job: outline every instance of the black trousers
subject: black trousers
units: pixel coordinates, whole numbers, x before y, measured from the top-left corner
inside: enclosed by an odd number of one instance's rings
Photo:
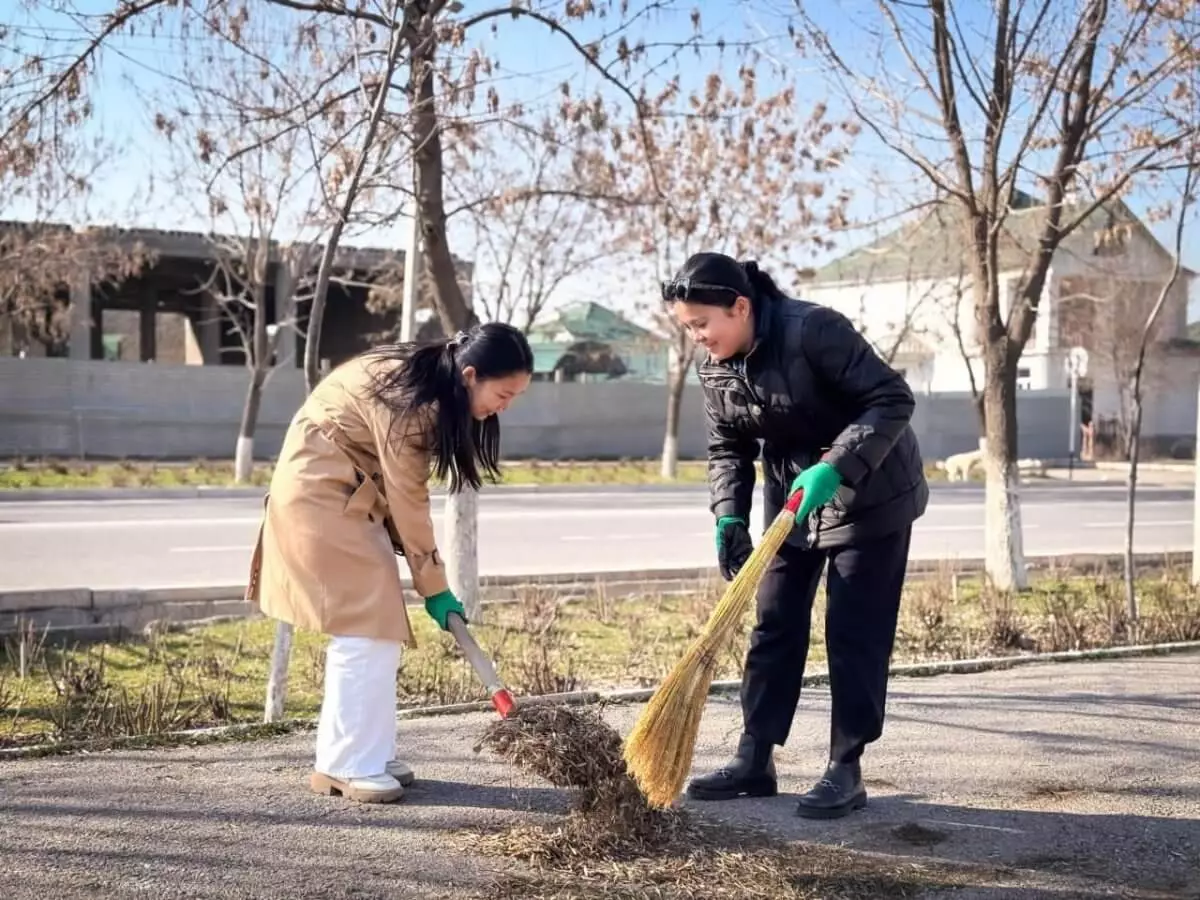
[[[744,668],[741,695],[745,732],[760,741],[782,746],[787,740],[799,700],[810,640],[812,606],[823,567],[828,560],[826,634],[832,704],[830,760],[848,762],[859,759],[865,746],[882,736],[889,666],[894,640],[911,536],[911,526],[902,531],[853,545],[814,550],[785,544],[766,571],[757,596],[757,622],[752,633]]]

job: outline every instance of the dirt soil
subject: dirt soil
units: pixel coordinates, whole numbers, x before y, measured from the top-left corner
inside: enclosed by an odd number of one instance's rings
[[[872,801],[864,812],[838,822],[810,822],[793,817],[794,795],[807,789],[822,768],[830,707],[826,690],[810,690],[802,700],[791,741],[779,757],[784,796],[695,807],[717,826],[699,827],[692,838],[646,858],[612,862],[577,860],[531,863],[494,853],[509,828],[556,828],[570,803],[566,793],[472,748],[492,718],[485,714],[404,721],[400,741],[420,780],[399,805],[364,806],[307,792],[312,735],[199,747],[0,761],[0,888],[6,898],[324,898],[479,897],[574,898],[670,896],[831,898],[952,897],[968,900],[1095,898],[1200,898],[1200,655],[1113,662],[1027,667],[1007,672],[893,681],[887,734],[864,759]],[[735,702],[710,700],[698,749],[697,770],[721,763],[735,740],[741,719]],[[623,733],[631,726],[639,707],[610,707],[605,716]]]

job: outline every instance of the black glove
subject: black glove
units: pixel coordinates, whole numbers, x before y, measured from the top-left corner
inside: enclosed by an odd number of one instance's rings
[[[718,519],[716,527],[716,539],[720,572],[727,581],[732,581],[753,551],[753,544],[746,522],[738,517],[724,516]]]

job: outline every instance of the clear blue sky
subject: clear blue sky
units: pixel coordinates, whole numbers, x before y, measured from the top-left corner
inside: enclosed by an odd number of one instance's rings
[[[118,156],[96,181],[94,195],[77,217],[133,226],[207,231],[210,223],[198,192],[172,182],[172,163],[151,121],[162,96],[171,94],[171,77],[179,75],[182,55],[197,48],[198,36],[183,37],[173,25],[153,31],[147,26],[111,39],[94,82],[95,127],[119,147]],[[480,30],[471,40],[483,44],[500,65],[498,77],[506,100],[518,97],[532,107],[555,105],[559,83],[570,77],[579,91],[596,84],[599,76],[583,67],[575,51],[537,23],[501,17],[495,35]],[[705,36],[759,40],[768,56],[788,66],[802,104],[825,100],[829,94],[814,66],[791,51],[783,35],[790,0],[763,0],[749,4],[702,0],[693,5],[701,14]],[[923,187],[887,149],[864,131],[857,144],[850,165],[838,176],[856,192],[851,214],[867,220],[911,200]],[[81,45],[96,22],[19,7],[0,15],[11,31],[4,44],[25,51],[36,38],[48,37],[65,53]],[[854,15],[864,0],[827,5],[822,13],[836,45],[871,51],[872,41]],[[635,35],[649,41],[671,41],[691,31],[688,5],[673,13],[656,13]],[[287,25],[282,14],[252,23],[253,43],[275,56],[284,44],[278,36]],[[680,62],[685,82],[696,83],[712,69],[714,56],[701,60],[688,53]],[[356,242],[403,247],[406,243],[405,228],[398,227],[354,238]],[[873,173],[880,173],[908,184],[883,198],[866,185]],[[75,8],[86,14],[101,14],[114,6],[113,0],[75,0]],[[1184,252],[1185,263],[1200,269],[1200,237],[1193,233]],[[893,46],[879,61],[885,67],[901,72],[905,65]],[[873,236],[860,231],[845,236],[839,253]],[[1165,243],[1171,242],[1168,224],[1153,229]],[[1133,195],[1129,203],[1140,213],[1148,198]],[[467,12],[494,6],[467,1]],[[738,61],[730,53],[727,70],[732,78]],[[986,24],[973,18],[963,22],[966,29]],[[9,208],[3,215],[20,218],[22,210]],[[469,247],[457,247],[458,254],[470,257]],[[986,16],[989,10],[980,5],[976,16]]]

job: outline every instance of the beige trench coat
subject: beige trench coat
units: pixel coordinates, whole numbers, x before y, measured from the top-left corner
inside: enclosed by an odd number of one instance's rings
[[[446,573],[436,547],[429,500],[430,457],[426,446],[433,427],[432,413],[422,413],[417,421],[398,422],[389,439],[390,410],[368,399],[368,366],[394,366],[402,363],[356,358],[333,370],[311,393],[290,424],[271,480],[245,597],[269,617],[324,634],[382,639],[415,645],[402,594],[397,554],[401,547],[417,593],[426,598],[447,589]]]

